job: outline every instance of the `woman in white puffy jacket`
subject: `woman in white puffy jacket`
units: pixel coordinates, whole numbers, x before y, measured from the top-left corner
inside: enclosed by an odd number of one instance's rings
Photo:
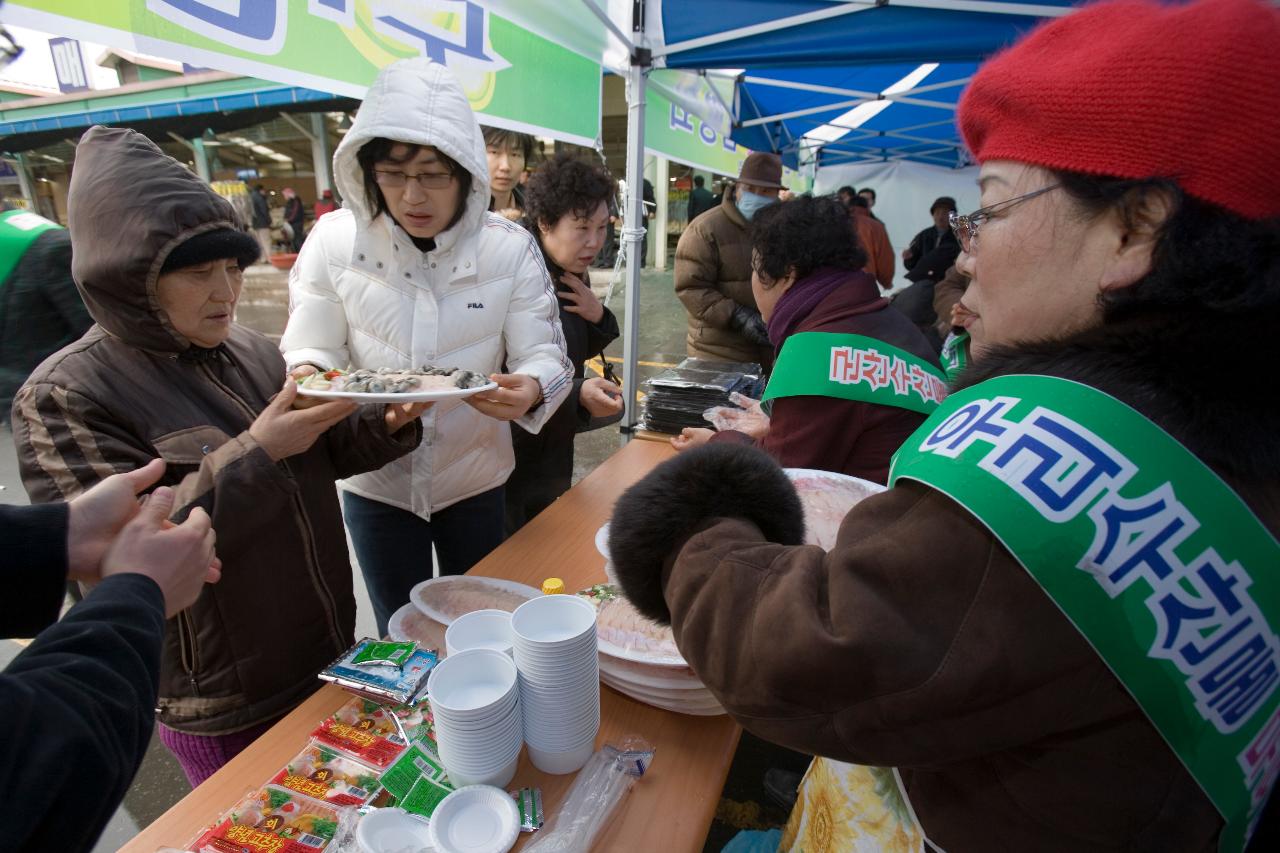
[[[443,66],[421,57],[387,66],[373,83],[348,134],[335,152],[334,175],[345,206],[315,223],[290,275],[291,316],[280,346],[295,377],[317,369],[438,366],[462,367],[493,376],[500,388],[477,396],[438,402],[424,414],[424,437],[418,450],[381,469],[342,481],[344,515],[372,599],[379,632],[385,634],[390,615],[408,600],[412,585],[431,576],[434,544],[442,575],[463,573],[503,540],[503,486],[514,465],[508,420],[536,433],[570,392],[574,370],[567,360],[553,287],[534,239],[517,225],[487,212],[490,192],[482,134],[460,85]]]

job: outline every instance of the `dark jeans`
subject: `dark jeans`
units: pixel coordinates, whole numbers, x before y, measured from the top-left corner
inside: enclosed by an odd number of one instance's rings
[[[427,521],[408,511],[344,491],[342,497],[344,516],[373,606],[379,636],[385,636],[389,619],[398,608],[408,602],[411,589],[418,583],[432,577],[432,544],[437,551],[441,576],[463,574],[503,541],[504,503],[503,487],[499,487],[456,503],[437,512]]]

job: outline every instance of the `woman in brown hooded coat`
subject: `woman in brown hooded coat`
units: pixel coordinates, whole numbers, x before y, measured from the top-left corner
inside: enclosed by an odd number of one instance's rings
[[[196,176],[135,131],[95,127],[83,135],[68,198],[74,277],[96,326],[40,365],[15,397],[13,420],[23,482],[34,504],[70,499],[115,472],[132,470],[159,456],[168,464],[162,483],[175,489],[175,520],[202,506],[213,519],[223,566],[223,582],[206,588],[194,605],[168,621],[160,673],[159,714],[161,737],[177,756],[195,786],[317,687],[316,673],[352,644],[355,612],[351,569],[334,484],[335,479],[379,467],[412,450],[421,439],[420,407],[354,407],[344,402],[293,411],[294,389],[275,344],[233,322],[244,269],[257,257],[258,247],[229,206]]]

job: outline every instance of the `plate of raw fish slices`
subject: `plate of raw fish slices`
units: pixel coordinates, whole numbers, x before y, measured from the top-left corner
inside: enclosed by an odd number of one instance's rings
[[[299,395],[325,399],[345,399],[362,403],[392,402],[396,403],[423,402],[465,397],[497,388],[497,384],[484,375],[474,371],[452,367],[424,366],[416,369],[383,367],[375,369],[332,370],[310,374],[298,382]]]
[[[413,587],[410,594],[410,601],[422,614],[447,627],[459,616],[475,610],[496,609],[511,612],[528,600],[540,596],[541,591],[530,586],[509,580],[471,575],[459,576],[447,576],[425,580]]]
[[[783,471],[791,480],[797,491],[802,504],[805,520],[805,543],[817,545],[829,551],[835,544],[840,526],[845,516],[854,505],[871,496],[887,490],[885,486],[869,481],[833,472],[811,469],[787,468]]]

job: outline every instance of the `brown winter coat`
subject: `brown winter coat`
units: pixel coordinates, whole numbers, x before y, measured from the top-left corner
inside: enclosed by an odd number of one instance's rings
[[[675,292],[688,313],[687,351],[690,356],[719,361],[769,364],[772,358],[772,348],[751,343],[729,325],[735,303],[758,312],[751,286],[751,248],[747,224],[731,198],[726,196],[722,203],[697,218],[686,228],[677,245],[675,263]]]
[[[615,510],[609,547],[626,594],[644,613],[670,619],[680,651],[731,715],[756,734],[795,749],[855,763],[899,767],[915,810],[930,838],[950,853],[983,851],[1212,851],[1222,824],[1218,813],[1104,663],[1031,577],[978,521],[944,494],[908,480],[860,504],[845,517],[834,549],[776,544],[800,540],[794,490],[767,470],[774,463],[748,448],[712,445],[674,457],[622,496]],[[1250,392],[1251,375],[1231,370],[1236,363],[1265,363],[1276,312],[1266,316],[1198,319],[1162,329],[1120,329],[985,355],[961,380],[972,383],[994,375],[1046,373],[1092,385],[1145,413],[1222,476],[1273,533],[1280,529],[1280,445],[1273,430],[1280,408],[1275,396]]]
[[[160,721],[176,729],[199,734],[226,734],[271,719],[291,709],[317,687],[316,674],[351,644],[355,613],[351,570],[334,480],[379,467],[410,451],[422,437],[418,422],[388,437],[381,406],[367,408],[329,430],[306,452],[274,463],[247,430],[282,384],[286,366],[276,347],[261,335],[235,325],[226,343],[212,350],[195,347],[174,329],[156,302],[157,273],[170,250],[197,232],[239,226],[230,205],[143,136],[127,130],[95,128],[79,144],[69,200],[75,279],[96,324],[84,337],[45,360],[21,389],[14,404],[14,432],[24,484],[34,504],[70,499],[112,473],[133,470],[159,455],[168,463],[162,482],[176,489],[175,521],[199,505],[211,515],[223,568],[221,582],[205,588],[195,604],[167,623],[160,679]]]

